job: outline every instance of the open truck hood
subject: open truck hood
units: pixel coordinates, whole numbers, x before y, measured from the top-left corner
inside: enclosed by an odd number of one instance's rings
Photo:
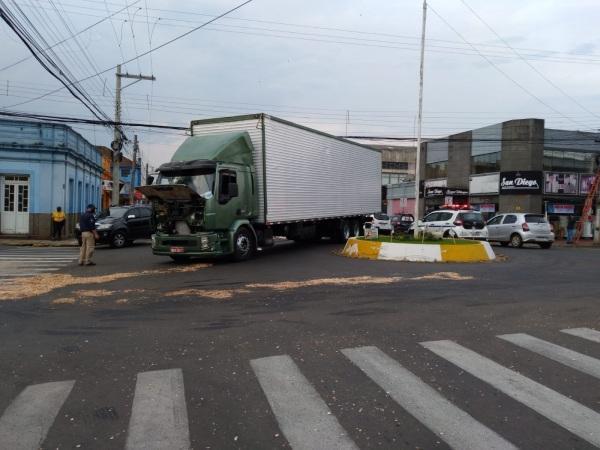
[[[152,185],[142,186],[135,188],[150,200],[175,201],[189,201],[201,199],[201,196],[184,184],[179,184],[175,185]]]

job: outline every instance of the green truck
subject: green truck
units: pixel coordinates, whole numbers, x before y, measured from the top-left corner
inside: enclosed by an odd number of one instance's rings
[[[185,261],[192,257],[230,256],[239,261],[248,259],[255,255],[257,249],[273,245],[275,235],[298,241],[313,241],[327,236],[343,243],[348,237],[358,235],[367,216],[381,209],[381,153],[377,150],[265,114],[248,115],[196,121],[191,122],[191,134],[176,151],[171,161],[160,166],[148,185],[137,188],[152,202],[155,232],[152,238],[152,250],[155,255],[166,255],[177,261]]]

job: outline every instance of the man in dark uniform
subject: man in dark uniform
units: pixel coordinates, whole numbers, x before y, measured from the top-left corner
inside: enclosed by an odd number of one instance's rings
[[[82,241],[80,250],[79,265],[92,266],[96,264],[90,260],[94,252],[95,245],[95,241],[98,237],[95,222],[95,205],[89,204],[87,207],[86,211],[80,218],[79,224],[81,233],[81,241]]]

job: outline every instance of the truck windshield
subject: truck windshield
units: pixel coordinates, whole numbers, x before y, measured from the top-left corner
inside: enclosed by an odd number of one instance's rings
[[[201,196],[206,199],[211,199],[213,195],[215,176],[215,172],[212,173],[208,173],[193,175],[188,174],[190,173],[182,174],[177,174],[171,173],[159,175],[156,184],[166,185],[167,184],[184,184]]]

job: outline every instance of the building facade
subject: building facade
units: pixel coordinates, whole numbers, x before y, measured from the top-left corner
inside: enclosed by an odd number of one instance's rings
[[[490,217],[498,212],[526,212],[547,214],[558,230],[564,229],[569,215],[580,216],[600,154],[600,135],[596,133],[549,129],[545,128],[544,120],[532,118],[505,122],[457,134],[427,142],[423,146],[421,176],[423,180],[420,208],[423,213],[449,203],[463,203],[481,211],[485,216]],[[591,224],[585,229],[588,236],[591,232]],[[388,197],[388,204],[394,199]]]
[[[67,216],[65,231],[68,236],[72,235],[75,222],[88,203],[99,204],[100,198],[102,168],[100,155],[94,146],[67,125],[28,121],[0,120],[0,235],[48,238],[51,234],[51,212],[60,205]]]

